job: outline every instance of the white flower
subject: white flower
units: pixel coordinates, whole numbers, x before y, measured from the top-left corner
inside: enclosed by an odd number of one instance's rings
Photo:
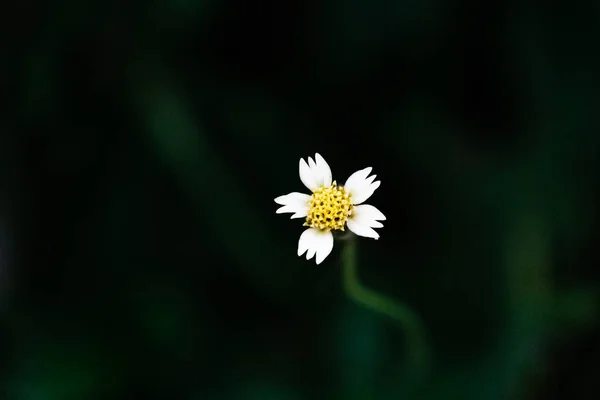
[[[300,178],[306,187],[312,191],[312,195],[294,192],[274,199],[276,203],[282,205],[275,213],[292,213],[291,218],[306,218],[304,225],[310,227],[301,234],[298,245],[298,257],[305,253],[307,261],[316,255],[316,263],[320,264],[332,251],[334,241],[332,231],[344,231],[346,226],[357,235],[377,239],[380,235],[372,228],[380,228],[384,225],[377,221],[386,220],[385,216],[376,208],[370,205],[361,204],[369,198],[380,185],[381,181],[375,181],[376,175],[369,176],[372,170],[371,166],[355,172],[348,178],[343,186],[338,186],[332,179],[331,169],[321,155],[317,153],[314,160],[309,157],[307,162],[300,158],[299,170]]]

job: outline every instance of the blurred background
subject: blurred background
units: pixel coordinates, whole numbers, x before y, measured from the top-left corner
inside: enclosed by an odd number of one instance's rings
[[[4,6],[1,17],[0,78],[2,101],[0,140],[0,400],[135,399],[567,399],[593,399],[600,393],[600,325],[598,319],[600,218],[596,207],[600,199],[599,72],[600,4],[596,1],[552,1],[542,7],[531,1],[414,0],[240,1],[228,0],[75,1],[17,2]],[[358,266],[361,284],[408,307],[420,318],[431,358],[427,361],[411,359],[406,325],[352,301],[342,286],[342,244],[319,266],[295,255],[302,221],[275,214],[275,196],[305,190],[298,177],[298,159],[322,153],[339,183],[357,170],[371,165],[383,184],[369,201],[388,216],[379,240],[361,239],[358,243]]]

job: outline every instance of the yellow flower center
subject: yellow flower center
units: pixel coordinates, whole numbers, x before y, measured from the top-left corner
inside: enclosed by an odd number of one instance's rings
[[[328,187],[322,187],[314,191],[309,202],[309,208],[305,224],[303,225],[324,230],[340,230],[344,231],[345,224],[349,216],[353,211],[353,206],[349,194],[345,191],[343,187],[338,187],[335,180],[332,185]]]

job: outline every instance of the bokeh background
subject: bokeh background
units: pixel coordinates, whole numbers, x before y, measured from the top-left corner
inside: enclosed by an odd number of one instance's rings
[[[416,0],[238,1],[230,0],[64,1],[56,2],[14,2],[3,7],[0,67],[3,106],[0,133],[0,396],[1,400],[154,399],[593,399],[600,393],[600,326],[598,320],[600,218],[596,207],[600,199],[599,72],[600,4],[596,1],[528,1]],[[369,201],[388,216],[379,240],[358,241],[358,267],[362,284],[409,307],[421,319],[431,356],[426,368],[417,370],[403,323],[355,303],[341,285],[341,245],[319,266],[295,255],[302,222],[275,214],[275,196],[304,189],[298,177],[298,159],[320,152],[340,183],[355,170],[371,165],[383,184]]]

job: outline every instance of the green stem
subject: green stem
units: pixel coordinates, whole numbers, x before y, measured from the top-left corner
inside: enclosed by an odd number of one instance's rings
[[[356,240],[353,236],[347,240],[343,252],[343,283],[344,289],[349,297],[359,304],[390,317],[400,323],[406,334],[408,359],[411,371],[419,375],[425,373],[428,368],[430,360],[430,353],[422,324],[419,317],[406,305],[389,298],[363,286],[360,282],[358,276]]]

